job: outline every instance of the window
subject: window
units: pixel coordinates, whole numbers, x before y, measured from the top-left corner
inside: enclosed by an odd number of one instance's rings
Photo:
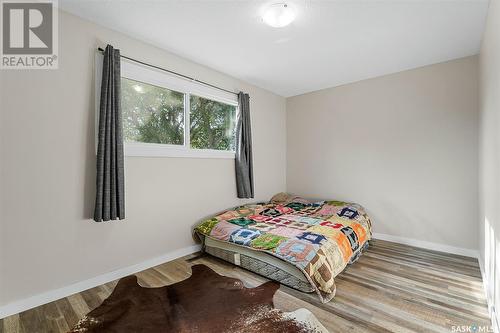
[[[184,145],[184,94],[179,92],[133,80],[125,78],[122,78],[121,82],[122,86],[122,110],[124,137],[124,142],[137,142],[163,144]]]
[[[236,106],[215,101],[191,94],[190,99],[190,140],[192,148],[201,149],[212,149],[219,150],[234,151],[235,147],[235,126]]]
[[[125,152],[126,156],[159,156],[182,157],[220,158],[234,158],[235,142],[235,123],[238,109],[237,96],[229,93],[175,76],[155,69],[122,59],[121,67],[122,81],[122,93],[121,97]],[[102,55],[98,54],[96,58],[96,105],[98,111],[100,90],[100,78],[102,70]]]

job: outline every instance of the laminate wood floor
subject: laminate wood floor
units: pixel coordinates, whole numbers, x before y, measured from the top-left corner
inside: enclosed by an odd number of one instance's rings
[[[330,303],[322,304],[314,294],[306,294],[284,286],[280,287],[274,298],[275,307],[289,312],[301,308],[309,308],[330,332],[451,332],[453,325],[490,325],[479,266],[476,259],[444,253],[373,239],[370,247],[355,264],[350,266],[336,278],[337,295]],[[115,281],[0,320],[0,333],[66,332],[83,316],[102,302],[113,291]],[[249,287],[257,286],[268,279],[213,257],[197,253],[136,273],[142,286],[159,287],[185,279],[190,275],[190,266],[201,263],[206,265],[223,275],[239,278]]]

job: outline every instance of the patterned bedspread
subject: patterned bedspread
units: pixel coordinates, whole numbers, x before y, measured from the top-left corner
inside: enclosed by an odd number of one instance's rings
[[[292,264],[301,270],[315,288],[323,302],[327,302],[332,299],[335,294],[335,284],[334,279],[346,266],[350,262],[355,260],[364,248],[371,236],[371,221],[361,206],[357,204],[337,201],[329,201],[311,202],[301,198],[281,193],[273,197],[269,203],[262,203],[240,206],[217,215],[201,223],[195,228],[195,232],[214,239],[229,242],[258,251],[263,251]]]

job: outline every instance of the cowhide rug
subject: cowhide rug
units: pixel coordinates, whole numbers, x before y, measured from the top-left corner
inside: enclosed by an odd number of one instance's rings
[[[273,296],[279,287],[278,283],[270,281],[255,288],[246,288],[240,280],[219,275],[205,265],[194,265],[191,277],[172,285],[158,288],[146,288],[139,286],[135,276],[129,276],[120,280],[111,295],[98,307],[86,315],[70,332],[152,332],[156,333],[169,332],[194,332],[198,333],[231,332],[250,333],[281,332],[285,333],[304,332],[324,333],[328,332],[308,310],[302,309],[288,313],[275,309],[273,305]]]

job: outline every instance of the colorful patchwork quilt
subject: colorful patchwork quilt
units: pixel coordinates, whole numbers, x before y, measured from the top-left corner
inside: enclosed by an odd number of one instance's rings
[[[259,251],[263,251],[294,265],[302,271],[314,287],[323,302],[331,300],[335,294],[335,285],[334,278],[345,268],[347,264],[354,261],[365,247],[371,237],[371,220],[359,204],[337,201],[323,201],[313,202],[286,194],[280,193],[272,198],[270,202],[244,205],[224,212],[204,221],[195,227],[195,232],[214,239],[232,243]]]

